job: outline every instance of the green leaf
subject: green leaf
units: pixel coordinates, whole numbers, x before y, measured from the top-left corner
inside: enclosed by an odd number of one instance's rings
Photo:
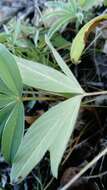
[[[2,133],[6,120],[14,106],[14,101],[10,103],[5,106],[5,107],[0,110],[0,143],[1,141],[1,137]]]
[[[46,6],[52,8],[56,8],[57,10],[57,8],[61,9],[65,8],[66,4],[65,2],[59,1],[53,1],[55,2],[51,1],[47,1],[46,4]]]
[[[93,8],[95,6],[99,6],[97,5],[101,4],[101,0],[78,0],[79,4],[84,11],[88,11],[88,10]]]
[[[5,43],[10,36],[9,34],[6,34],[6,32],[1,32],[0,35],[0,43]]]
[[[50,41],[46,35],[45,38],[47,44],[51,50],[54,56],[54,57],[56,60],[59,66],[65,74],[66,75],[72,80],[75,85],[76,88],[80,89],[80,92],[84,92],[83,91],[81,87],[76,79],[71,71],[62,58],[56,50],[52,45]]]
[[[13,159],[21,142],[24,130],[24,111],[23,104],[20,102],[18,102],[11,111],[11,112],[8,117],[5,123],[5,124],[2,136],[2,152],[5,159],[6,160],[9,162],[12,162]]]
[[[104,6],[107,7],[107,0],[104,0]]]
[[[79,94],[83,94],[83,90],[75,85],[74,80],[73,80],[62,73],[52,68],[42,64],[31,61],[26,60],[21,58],[15,57],[17,63],[21,74],[22,79],[24,84],[36,88],[49,91],[51,92],[64,93]]]
[[[77,9],[77,4],[75,0],[70,0],[67,2],[61,2],[63,1],[53,2],[51,1],[46,3],[47,6],[52,8],[53,9],[48,9],[44,12],[47,12],[44,14],[42,19],[43,19],[45,25],[50,26],[50,28],[48,34],[49,38],[51,38],[53,34],[57,31],[62,27],[65,27],[69,22],[74,21],[75,18],[76,20],[77,15],[76,17]]]
[[[23,125],[24,117],[23,105],[21,101],[22,87],[22,81],[18,67],[14,58],[13,57],[5,47],[6,46],[0,45],[0,108],[4,108],[0,110],[0,141],[2,141],[1,149],[4,157],[7,161],[12,162],[12,161],[21,141],[23,135],[24,123]]]
[[[78,33],[74,39],[72,43],[70,55],[71,57],[71,61],[74,63],[79,63],[81,56],[86,44],[87,38],[92,30],[102,22],[102,21],[107,20],[107,14],[103,15],[101,15],[96,17],[83,26]]]
[[[63,122],[63,127],[61,128],[54,141],[50,147],[49,151],[50,151],[51,168],[52,173],[57,179],[58,173],[58,168],[60,163],[65,150],[67,146],[68,141],[74,129],[74,128],[77,118],[80,106],[81,100],[82,97],[80,96],[75,96],[75,97],[70,99],[69,102],[70,106],[71,110],[70,108],[70,113],[68,114],[67,115],[68,118],[66,120],[66,114],[65,117],[65,122],[63,118],[63,120],[64,124]]]
[[[62,47],[66,47],[64,48],[69,50],[71,46],[71,42],[67,41],[61,34],[57,33],[54,35],[53,34],[52,42],[53,46],[55,46],[57,48]]]
[[[17,95],[21,95],[22,91],[22,82],[18,68],[14,58],[13,57],[7,49],[1,44],[0,45],[0,78],[5,84],[12,92],[13,94]]]
[[[4,94],[11,95],[12,93],[10,90],[0,78],[0,93]]]
[[[48,37],[51,38],[55,32],[56,32],[62,27],[68,24],[72,18],[73,19],[75,18],[73,17],[74,18],[70,17],[72,16],[68,14],[67,16],[67,13],[63,13],[65,14],[60,17],[53,23],[48,32]]]
[[[57,148],[57,145],[55,141],[58,137],[58,135],[60,139],[60,132],[62,137],[63,137],[63,133],[66,132],[66,136],[64,138],[64,146],[62,146],[61,148],[59,140],[58,145],[59,154],[57,153],[58,154],[60,158],[57,158],[61,160],[62,155],[62,151],[63,152],[67,142],[73,130],[80,104],[81,96],[77,96],[63,102],[53,107],[48,111],[44,114],[37,120],[32,125],[25,135],[16,155],[14,160],[13,163],[11,174],[11,180],[13,184],[18,183],[24,179],[33,168],[42,158],[48,149],[49,151],[50,147],[52,147],[51,152],[54,151],[53,146],[52,148],[53,143],[55,143]],[[63,144],[63,140],[62,138],[62,142]],[[77,108],[74,107],[78,106],[77,107]],[[69,129],[68,130],[68,131],[65,130]],[[58,161],[59,164],[59,160]]]
[[[16,23],[15,30],[13,36],[13,44],[16,44],[16,42],[18,38],[19,34],[20,36],[21,28],[21,19],[18,19]]]
[[[2,108],[9,104],[11,102],[15,101],[15,97],[13,96],[6,95],[4,94],[0,94],[0,108]]]

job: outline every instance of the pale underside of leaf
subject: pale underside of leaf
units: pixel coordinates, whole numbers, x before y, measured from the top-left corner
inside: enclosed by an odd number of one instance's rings
[[[81,98],[74,100],[76,97],[73,98],[65,101],[55,106],[48,111],[35,122],[33,124],[30,128],[25,135],[23,140],[20,146],[13,162],[13,165],[11,175],[11,179],[12,183],[18,183],[26,177],[28,173],[32,170],[34,166],[38,164],[38,163],[42,158],[46,152],[48,150],[49,150],[52,145],[57,137],[58,133],[60,134],[60,131],[63,130],[64,125],[68,124],[68,122],[69,116],[72,117],[72,113],[75,121],[75,117],[77,117],[76,110],[74,116],[72,108],[73,110],[74,109],[73,100],[76,107],[77,105],[77,100],[78,99],[78,104],[80,104],[80,100]],[[71,133],[74,126],[71,125],[71,121],[74,120],[72,119],[69,120],[71,126],[66,126],[69,130],[69,134],[71,128]],[[67,134],[67,139],[68,137],[68,132]],[[78,108],[77,111],[78,113]],[[64,146],[65,148],[65,143]],[[62,154],[62,149],[61,152]]]
[[[16,103],[14,107],[11,111],[5,123],[4,130],[3,128],[2,141],[2,152],[5,159],[6,160],[9,162],[12,162],[13,159],[20,144],[22,139],[24,128],[24,115],[23,104],[21,102],[17,102],[19,103]]]
[[[52,144],[49,150],[50,150],[51,169],[53,176],[55,176],[57,179],[58,173],[58,167],[60,163],[65,150],[69,139],[74,129],[74,128],[77,118],[80,106],[82,96],[81,98],[81,96],[77,96],[75,97],[70,99],[71,111],[69,115],[68,114],[68,119],[67,119],[64,124],[63,122],[63,127],[61,128],[59,133]]]
[[[41,63],[36,63],[32,61],[30,61],[20,58],[15,57],[16,60],[20,71],[23,82],[25,84],[32,87],[40,89],[45,90],[52,92],[61,93],[81,94],[83,94],[83,90],[82,90],[75,85],[74,81],[70,80],[72,79],[66,76],[62,73],[52,68],[45,65],[39,64]]]

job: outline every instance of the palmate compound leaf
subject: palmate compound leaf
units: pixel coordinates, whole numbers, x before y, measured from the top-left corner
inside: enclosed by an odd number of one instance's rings
[[[10,52],[6,49],[4,45],[0,44],[0,80],[2,80],[7,87],[8,88],[10,89],[12,93],[19,96],[20,94],[21,96],[22,90],[22,82],[18,67],[17,66],[15,59],[13,57]]]
[[[56,163],[54,162],[52,157],[50,158],[52,159],[51,164],[53,174],[56,178],[58,166],[63,154],[70,136],[74,128],[75,123],[78,113],[82,96],[76,96],[74,97],[69,99],[53,107],[48,111],[44,114],[37,120],[32,125],[25,135],[16,155],[14,160],[13,163],[11,174],[11,181],[14,185],[14,183],[18,183],[24,179],[27,175],[33,168],[42,158],[48,149],[51,153],[51,156],[55,156],[54,157],[56,162],[58,155],[58,162]],[[64,140],[64,145],[61,146],[61,141],[63,142]],[[59,140],[58,142],[58,138],[59,136]],[[58,150],[56,150],[57,148],[58,146]],[[55,169],[52,168],[55,167]],[[64,135],[65,132],[65,137]]]
[[[69,22],[73,22],[76,18],[77,8],[78,8],[77,6],[77,2],[74,0],[69,0],[66,2],[62,2],[61,0],[59,1],[48,1],[46,4],[46,6],[49,8],[45,10],[43,15],[42,18],[43,21],[45,25],[50,27],[49,31],[48,32],[48,37],[51,38],[56,31],[57,31],[62,27],[64,28]]]
[[[11,162],[17,150],[22,138],[23,133],[24,125],[23,126],[24,116],[23,105],[21,101],[22,89],[22,81],[19,70],[18,68],[15,60],[9,51],[2,45],[0,45],[0,108],[2,108],[0,111],[0,135],[1,147],[4,158],[9,162]]]
[[[20,71],[23,82],[25,84],[32,87],[40,89],[49,91],[54,94],[55,93],[62,93],[79,94],[83,94],[84,92],[82,88],[80,87],[79,82],[77,86],[77,84],[74,80],[60,72],[48,66],[38,63],[31,61],[26,60],[21,58],[15,57],[16,61]]]
[[[74,39],[72,43],[70,54],[71,58],[71,60],[74,64],[75,62],[75,64],[80,62],[80,59],[86,44],[87,40],[88,37],[91,31],[102,22],[105,20],[107,20],[107,14],[103,15],[98,16],[91,20],[82,27]]]

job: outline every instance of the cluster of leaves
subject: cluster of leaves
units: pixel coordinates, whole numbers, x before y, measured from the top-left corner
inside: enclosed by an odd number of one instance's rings
[[[46,65],[49,65],[55,68],[57,66],[54,61],[54,58],[53,61],[49,60],[49,52],[47,48],[45,48],[45,40],[44,36],[46,32],[40,25],[39,29],[23,20],[17,20],[14,18],[8,22],[7,25],[4,25],[4,31],[0,33],[0,43],[1,43],[5,44],[8,49],[14,54],[20,57],[38,62],[40,62]],[[60,34],[57,33],[53,36],[52,41],[53,45],[54,45],[59,48],[60,47],[64,47],[68,49],[70,48],[71,44],[70,42],[69,42],[60,35]],[[39,31],[39,35],[37,38],[38,29]],[[35,39],[36,37],[36,41]]]
[[[49,22],[50,20],[50,28],[48,34],[49,38],[51,38],[55,32],[64,27],[69,23],[74,22],[76,22],[76,25],[78,29],[79,25],[86,21],[87,23],[87,15],[89,18],[89,10],[96,6],[100,5],[101,3],[101,1],[97,0],[89,0],[91,1],[85,0],[68,0],[67,2],[59,1],[50,1],[46,3],[47,7],[48,7],[48,11],[43,15],[43,19],[44,23],[47,21]]]

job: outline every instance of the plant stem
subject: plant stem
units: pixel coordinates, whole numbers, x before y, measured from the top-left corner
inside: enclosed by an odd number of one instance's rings
[[[83,104],[82,103],[81,107],[92,108],[107,108],[107,106],[102,106],[98,105],[100,106],[95,105],[91,105],[85,104],[87,105]]]
[[[107,94],[107,91],[99,91],[101,92],[96,92],[86,93],[85,92],[84,97],[89,96],[95,96]]]
[[[50,101],[54,100],[55,102],[56,98],[50,97],[52,98],[48,97],[22,97],[22,100],[25,101],[31,101],[35,100],[46,101],[46,100]],[[88,93],[84,93],[83,97],[91,96],[95,96],[107,94],[107,91],[101,91],[99,92],[94,92]],[[32,95],[32,92],[31,93]]]
[[[42,97],[22,97],[22,101],[34,101],[39,100],[40,101],[44,101],[48,100],[49,101],[53,101],[54,100],[55,102],[56,98]]]

